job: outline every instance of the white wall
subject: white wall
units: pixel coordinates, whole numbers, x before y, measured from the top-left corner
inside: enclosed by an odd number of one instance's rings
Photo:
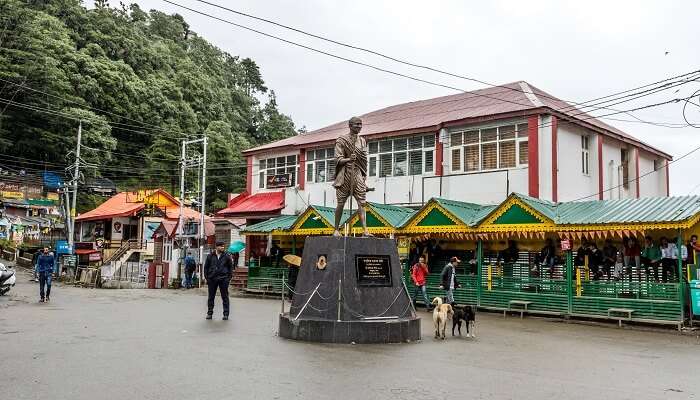
[[[558,128],[558,185],[558,201],[569,201],[592,195],[588,200],[598,199],[598,135],[589,130],[560,121]],[[582,174],[581,159],[581,136],[586,134],[590,135],[589,148],[589,175]]]
[[[626,198],[629,194],[629,190],[621,186],[622,180],[622,174],[620,169],[621,163],[621,143],[605,137],[603,144],[603,186],[604,190],[603,199],[613,199]]]
[[[437,177],[431,176],[424,179],[420,176],[373,178],[367,180],[367,186],[376,189],[367,193],[367,200],[378,203],[408,205],[419,205],[433,197],[441,197],[456,200],[484,204],[494,204],[503,201],[509,192],[527,193],[528,187],[528,168],[523,168],[504,171],[499,171],[461,175]],[[306,184],[303,191],[292,188],[285,189],[285,207],[281,214],[298,214],[307,208],[307,204],[335,207],[337,203],[335,192],[331,182]],[[425,193],[423,198],[423,181]]]
[[[640,180],[640,197],[663,197],[667,196],[666,175],[665,162],[662,158],[650,153],[640,150],[639,157],[640,168],[639,171],[641,179]],[[654,172],[654,161],[656,158],[659,168],[659,169]],[[650,174],[645,176],[648,172]]]

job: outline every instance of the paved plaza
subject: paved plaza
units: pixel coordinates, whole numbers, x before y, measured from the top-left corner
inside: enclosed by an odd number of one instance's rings
[[[406,399],[693,399],[700,398],[700,339],[695,335],[681,335],[672,330],[617,329],[616,325],[595,325],[529,317],[522,319],[483,312],[478,315],[478,339],[450,338],[443,342],[432,339],[430,314],[420,311],[423,321],[423,341],[399,345],[325,345],[294,342],[278,338],[275,333],[280,301],[271,299],[232,298],[232,320],[220,321],[221,305],[217,302],[214,321],[204,321],[206,299],[203,291],[81,289],[54,284],[51,304],[38,304],[38,286],[23,273],[9,296],[0,297],[0,338],[3,358],[0,385],[3,399],[72,399]]]

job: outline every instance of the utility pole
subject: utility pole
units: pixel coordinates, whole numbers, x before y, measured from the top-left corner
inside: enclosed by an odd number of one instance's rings
[[[183,251],[183,261],[186,254],[187,249],[182,238],[183,232],[184,231],[183,226],[184,221],[183,218],[184,198],[185,180],[186,158],[186,146],[187,142],[183,140],[182,144],[181,157],[180,163],[181,167],[180,176],[180,205],[179,209],[178,232],[178,237],[180,240],[180,244]],[[178,266],[177,277],[179,279],[181,279],[180,268]]]
[[[203,141],[203,155],[201,179],[201,200],[200,223],[200,247],[199,251],[200,265],[204,266],[204,244],[206,240],[205,225],[205,211],[206,189],[206,177],[207,155],[207,145],[208,141],[206,136],[204,136]],[[201,276],[198,282],[198,286],[201,287]]]
[[[199,191],[201,198],[200,213],[201,211],[200,221],[199,234],[193,237],[198,236],[200,240],[199,253],[199,260],[200,266],[203,266],[204,260],[204,243],[206,239],[206,235],[204,231],[206,191],[206,169],[207,147],[207,137],[199,139],[191,140],[186,140],[182,142],[180,181],[180,210],[178,228],[177,232],[181,250],[183,249],[182,260],[186,254],[187,248],[185,243],[186,239],[184,232],[184,203],[186,190],[185,179],[185,175],[186,169],[196,166],[202,168],[198,173],[197,180],[198,185],[201,184]],[[187,153],[187,146],[200,143],[203,145],[202,156],[188,160]],[[199,285],[201,288],[202,274],[200,270]],[[180,267],[176,276],[181,277]]]
[[[79,124],[77,138],[76,157],[75,162],[73,179],[72,186],[73,196],[70,211],[69,226],[70,224],[68,241],[70,251],[74,252],[74,238],[75,226],[76,208],[79,173],[82,129],[82,122],[80,119]]]

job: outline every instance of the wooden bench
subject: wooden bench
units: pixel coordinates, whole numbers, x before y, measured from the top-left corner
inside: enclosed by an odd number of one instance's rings
[[[631,320],[632,316],[632,313],[636,310],[624,308],[609,308],[607,311],[608,318],[614,318],[611,314],[615,313],[618,314],[627,314],[627,320]],[[622,318],[618,316],[618,324],[620,328],[622,325]]]
[[[523,319],[523,314],[528,311],[528,306],[532,304],[532,302],[530,301],[516,300],[510,300],[509,303],[508,307],[504,312],[504,318],[506,317],[506,313],[509,311],[515,311],[520,312],[520,318]],[[521,306],[521,308],[513,309],[512,306],[515,305]]]

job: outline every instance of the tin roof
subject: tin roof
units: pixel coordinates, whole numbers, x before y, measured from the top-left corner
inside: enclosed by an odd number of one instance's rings
[[[318,215],[325,219],[325,220],[330,226],[334,226],[335,220],[335,208],[323,206],[310,205],[309,207],[316,211]],[[343,225],[352,215],[349,210],[344,210],[341,219],[341,225]]]
[[[436,203],[471,228],[477,228],[493,213],[515,205],[510,201],[515,198],[536,212],[548,218],[557,226],[604,225],[670,223],[680,223],[693,222],[692,218],[700,215],[700,196],[686,196],[592,201],[555,203],[530,197],[522,194],[512,193],[505,201],[498,205],[483,205],[439,198],[433,198],[424,207],[429,207]],[[400,232],[405,229],[412,216],[416,215],[419,211],[397,206],[374,203],[367,203],[371,208]],[[247,227],[242,233],[269,233],[274,230],[289,231],[302,216],[284,215]],[[334,208],[311,205],[307,210],[312,210],[327,222],[333,224]],[[343,217],[343,222],[351,215],[347,210]]]
[[[279,212],[285,206],[284,191],[275,191],[273,192],[262,192],[252,195],[247,192],[242,193],[229,201],[227,207],[217,212],[216,216],[235,216],[255,214],[268,214],[272,212]]]
[[[643,223],[670,222],[678,222],[683,221],[700,213],[700,196],[677,196],[673,197],[655,197],[632,199],[575,202],[561,203],[557,205],[557,216],[555,222],[562,225],[579,224]]]
[[[469,226],[475,226],[493,210],[498,206],[492,205],[482,205],[440,198],[434,198],[434,200],[449,212],[459,219],[465,224]]]
[[[76,217],[76,221],[84,221],[106,219],[117,217],[132,216],[145,207],[144,203],[127,202],[127,192],[122,192],[113,196],[94,209],[82,214]]]
[[[651,152],[670,159],[671,156],[614,127],[594,118],[565,102],[523,81],[519,81],[498,86],[446,96],[400,104],[373,111],[359,116],[363,121],[363,129],[360,135],[367,136],[400,132],[436,132],[443,124],[479,122],[481,118],[506,114],[528,115],[543,109],[557,114],[566,119],[574,120],[578,124],[589,125],[602,131],[608,135],[624,141],[628,141],[640,146]],[[246,150],[244,154],[284,147],[308,147],[335,140],[339,136],[347,132],[347,121],[342,121],[323,128]]]
[[[397,228],[401,226],[408,221],[412,215],[413,215],[418,211],[408,208],[399,206],[368,202],[368,206],[372,208],[377,214],[389,223],[392,227]]]
[[[283,215],[255,224],[247,226],[242,232],[245,233],[255,232],[258,233],[268,233],[274,230],[286,230],[290,228],[297,220],[298,216],[294,215]]]

